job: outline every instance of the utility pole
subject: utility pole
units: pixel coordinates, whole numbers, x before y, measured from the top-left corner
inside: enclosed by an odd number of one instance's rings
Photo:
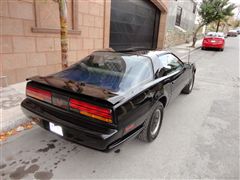
[[[61,41],[61,51],[62,65],[62,69],[64,69],[68,67],[68,35],[67,18],[67,4],[66,0],[58,0],[59,5],[60,23]]]

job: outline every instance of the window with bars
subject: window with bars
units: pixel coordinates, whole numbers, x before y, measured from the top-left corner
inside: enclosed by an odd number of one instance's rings
[[[197,6],[194,2],[193,11],[194,15],[196,12],[196,8]]]
[[[182,8],[181,7],[177,7],[176,21],[175,24],[176,26],[180,26],[181,22],[182,12]]]

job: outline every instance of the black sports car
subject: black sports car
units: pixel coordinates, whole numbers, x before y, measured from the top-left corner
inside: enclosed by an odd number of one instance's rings
[[[36,76],[28,79],[26,90],[27,98],[23,101],[21,105],[24,112],[28,117],[33,119],[42,127],[47,130],[55,133],[77,143],[100,150],[108,150],[113,148],[131,138],[137,136],[144,141],[151,142],[158,136],[163,117],[163,112],[166,105],[182,92],[188,94],[192,91],[196,69],[194,64],[184,63],[172,53],[163,51],[129,51],[124,52],[104,51],[96,51],[70,67],[60,72],[45,77]]]

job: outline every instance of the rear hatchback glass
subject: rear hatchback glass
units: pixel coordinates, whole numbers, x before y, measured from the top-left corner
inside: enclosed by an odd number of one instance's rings
[[[212,37],[216,36],[216,33],[214,32],[209,32],[205,35],[208,37]]]
[[[216,38],[217,37],[224,38],[224,33],[220,32],[211,32],[207,33],[208,34],[204,37],[211,38]]]
[[[113,92],[123,92],[135,87],[145,82],[149,81],[153,79],[153,70],[151,60],[148,58],[143,56],[133,55],[111,52],[94,52],[79,62],[69,67],[69,68],[54,75],[56,77],[74,81],[76,82],[89,84],[101,87],[109,90]]]

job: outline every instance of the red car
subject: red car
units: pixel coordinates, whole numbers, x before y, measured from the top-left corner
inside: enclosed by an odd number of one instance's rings
[[[224,49],[225,42],[224,33],[218,32],[209,32],[204,38],[202,44],[202,50],[209,48],[215,48],[220,50],[223,51]]]

